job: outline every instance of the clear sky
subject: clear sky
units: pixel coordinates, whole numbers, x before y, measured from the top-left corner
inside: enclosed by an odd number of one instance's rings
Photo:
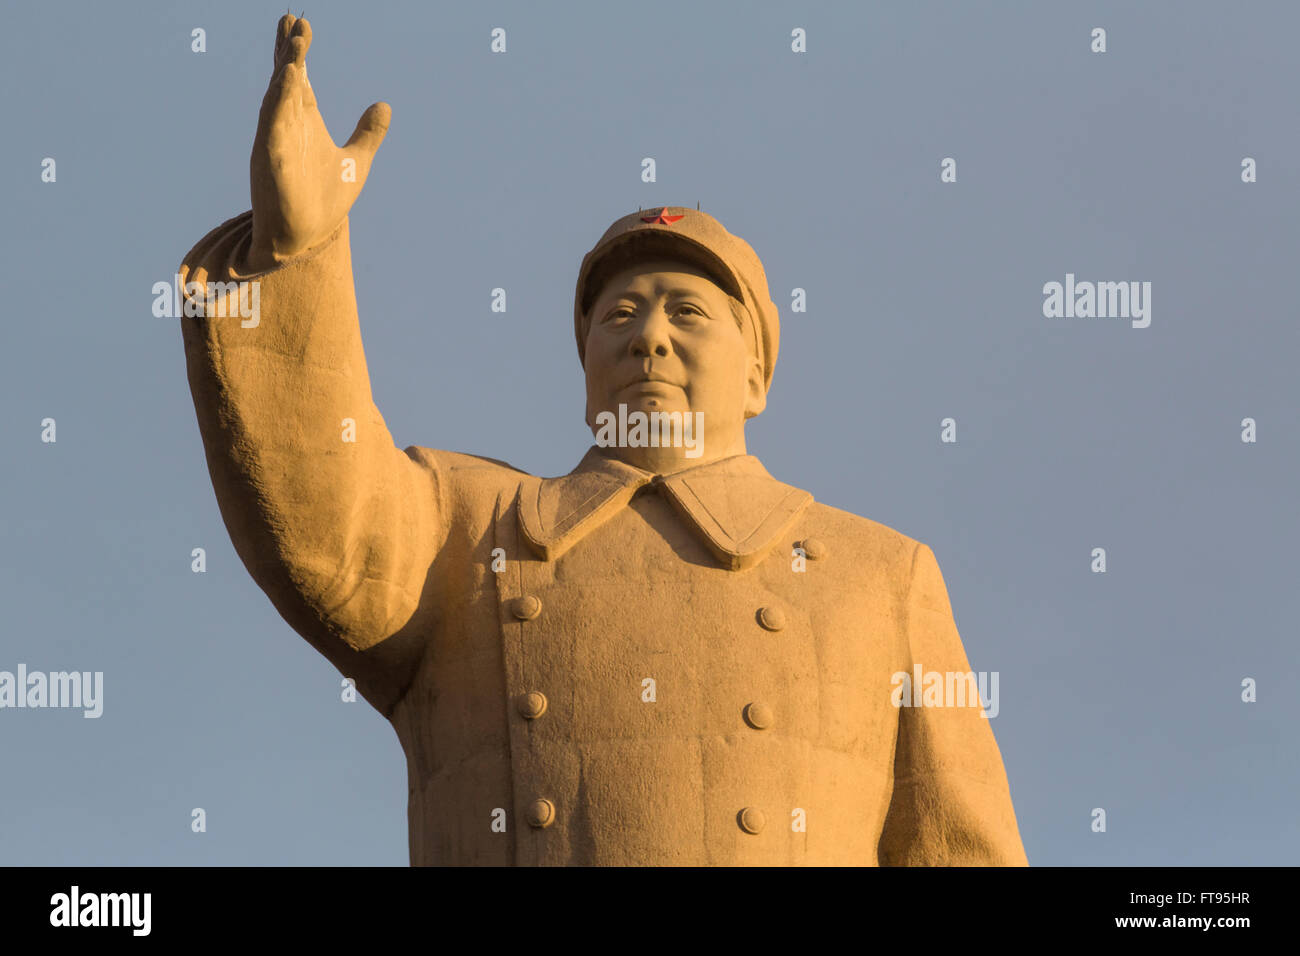
[[[488,455],[543,475],[567,473],[591,443],[571,325],[577,265],[609,223],[641,206],[699,204],[757,249],[782,316],[781,352],[766,412],[748,426],[749,447],[775,477],[930,544],[941,564],[972,668],[1001,675],[996,732],[1031,864],[1294,864],[1300,856],[1297,661],[1297,239],[1300,130],[1296,122],[1298,7],[1293,3],[946,3],[360,4],[312,0],[309,75],[327,125],[341,143],[371,101],[392,103],[393,124],[350,222],[355,279],[374,396],[397,442]],[[187,384],[178,320],[152,317],[152,290],[210,228],[248,208],[248,156],[272,60],[275,3],[5,4],[0,23],[3,326],[0,669],[103,671],[103,716],[68,710],[0,710],[0,864],[406,864],[406,765],[393,729],[365,703],[342,703],[337,672],[284,624],[233,553],[212,493]],[[1045,283],[1082,280],[1151,282],[1151,322],[1043,316]],[[507,53],[489,52],[492,28],[507,30]],[[489,310],[496,286],[508,289],[508,312]],[[1107,53],[1091,53],[1093,27],[1107,30]],[[642,158],[656,159],[657,183],[641,182]],[[194,547],[207,549],[207,572],[190,571]],[[194,807],[207,811],[207,833],[190,831]],[[806,289],[807,312],[791,312],[792,289]],[[957,443],[939,441],[946,417],[957,421]],[[1106,549],[1107,572],[1091,572],[1093,548]],[[1107,832],[1092,832],[1092,808],[1106,809]],[[796,27],[807,30],[807,53],[790,51]],[[956,160],[957,182],[940,182],[944,158]],[[1257,703],[1241,701],[1243,679],[1257,681]],[[57,442],[41,442],[44,418],[56,419]],[[1244,157],[1256,160],[1258,182],[1242,182]],[[1245,417],[1257,421],[1257,442],[1240,440]],[[206,30],[206,53],[191,51],[193,28]]]

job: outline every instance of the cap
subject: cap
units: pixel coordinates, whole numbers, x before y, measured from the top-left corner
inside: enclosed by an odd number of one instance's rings
[[[779,345],[779,313],[769,294],[765,273],[759,257],[745,240],[733,235],[712,215],[686,207],[660,207],[627,215],[615,221],[581,262],[575,295],[575,333],[580,360],[585,361],[587,314],[608,277],[636,262],[669,255],[697,265],[722,289],[742,302],[750,316],[748,334],[751,349],[764,366],[765,388],[770,386]]]

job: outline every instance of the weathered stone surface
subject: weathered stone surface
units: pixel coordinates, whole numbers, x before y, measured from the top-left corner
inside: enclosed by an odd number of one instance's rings
[[[286,16],[277,35],[276,72],[262,112],[252,166],[254,209],[214,229],[186,256],[181,272],[196,300],[212,281],[259,282],[259,321],[202,317],[181,319],[190,385],[213,484],[231,540],[248,570],[289,624],[333,663],[394,726],[408,758],[410,855],[412,864],[1025,864],[998,745],[978,706],[896,707],[895,673],[969,671],[937,561],[928,547],[882,525],[815,502],[808,493],[773,479],[743,445],[744,420],[762,411],[776,356],[779,323],[757,255],[707,214],[674,206],[619,219],[582,263],[574,319],[588,384],[588,425],[616,406],[705,416],[699,457],[680,447],[593,447],[569,476],[541,480],[494,459],[394,444],[371,395],[355,303],[346,216],[387,126],[388,108],[376,103],[342,151],[325,134],[304,74],[310,28]],[[346,158],[358,159],[359,183],[334,182]]]

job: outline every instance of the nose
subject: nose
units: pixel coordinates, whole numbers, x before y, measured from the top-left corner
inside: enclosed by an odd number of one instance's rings
[[[656,306],[651,307],[646,317],[642,322],[630,342],[630,350],[632,355],[639,358],[668,356],[671,352],[670,323],[665,309]]]

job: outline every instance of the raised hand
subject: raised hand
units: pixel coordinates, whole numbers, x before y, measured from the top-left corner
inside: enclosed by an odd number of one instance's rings
[[[307,75],[305,58],[313,36],[308,21],[286,14],[277,25],[273,74],[261,108],[250,164],[253,229],[247,268],[262,271],[306,251],[326,239],[347,214],[363,186],[375,154],[388,129],[392,110],[386,102],[375,103],[364,111],[349,141],[341,148],[334,144],[319,112]]]

